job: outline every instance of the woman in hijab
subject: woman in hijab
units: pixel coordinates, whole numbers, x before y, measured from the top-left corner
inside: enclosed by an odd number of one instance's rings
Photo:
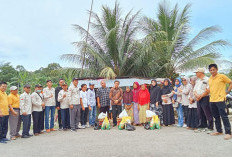
[[[179,91],[182,93],[182,105],[184,113],[184,123],[185,123],[183,127],[184,127],[188,126],[186,125],[188,120],[188,113],[189,109],[188,108],[189,104],[189,100],[188,97],[190,92],[192,88],[192,85],[190,83],[190,79],[187,77],[183,77],[182,79],[183,87],[182,85],[182,90]]]
[[[163,121],[162,108],[161,101],[162,103],[161,98],[161,89],[158,85],[156,80],[152,80],[151,82],[150,95],[150,110],[156,113],[156,115],[158,115],[160,119],[160,124],[163,125]]]
[[[175,85],[173,93],[174,94],[173,97],[172,103],[175,104],[178,115],[178,125],[176,126],[180,127],[183,127],[184,122],[183,117],[182,99],[182,92],[181,94],[182,88],[181,79],[179,78],[178,77],[175,81]]]
[[[187,129],[191,129],[196,130],[198,126],[199,122],[198,120],[197,109],[197,104],[196,97],[194,95],[193,88],[194,90],[195,83],[197,79],[197,78],[198,77],[194,76],[190,78],[190,80],[192,87],[189,94],[188,99],[189,97],[189,104],[188,108],[189,108],[188,116]]]
[[[139,111],[139,118],[140,124],[145,124],[146,122],[146,110],[149,110],[150,98],[150,94],[146,86],[146,84],[143,84],[141,87],[141,91],[140,89],[138,99],[139,109],[138,107]]]
[[[139,122],[139,118],[138,103],[138,97],[140,89],[140,86],[138,82],[134,82],[133,85],[133,91],[132,89],[133,95],[133,109],[134,123],[132,124],[137,125],[141,124]]]
[[[163,85],[163,87],[161,91],[161,95],[163,108],[163,122],[165,126],[169,126],[175,124],[174,114],[174,110],[172,104],[172,100],[173,92],[172,94],[173,89],[169,80],[170,79],[165,79]]]

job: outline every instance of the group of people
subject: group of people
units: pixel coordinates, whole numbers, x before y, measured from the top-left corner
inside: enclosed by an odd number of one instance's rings
[[[35,85],[35,90],[31,95],[31,87],[28,83],[24,87],[24,92],[19,96],[17,86],[10,87],[10,94],[6,95],[7,82],[0,82],[0,143],[6,143],[10,140],[15,140],[20,137],[27,138],[34,136],[29,133],[31,125],[31,115],[33,120],[33,134],[36,136],[43,134],[45,129],[47,133],[54,131],[55,112],[56,108],[58,112],[58,118],[59,128],[65,131],[70,129],[74,132],[78,129],[82,129],[95,125],[97,107],[100,113],[112,113],[113,121],[113,126],[117,126],[117,118],[124,108],[125,109],[133,125],[144,125],[147,121],[146,114],[146,110],[150,110],[156,113],[159,117],[162,126],[170,126],[175,124],[174,108],[176,108],[178,119],[177,127],[183,127],[194,130],[194,132],[206,132],[214,136],[223,134],[221,120],[223,121],[225,131],[225,135],[224,139],[231,139],[231,126],[227,115],[225,111],[225,101],[226,93],[232,90],[232,81],[226,75],[218,73],[218,68],[216,64],[210,64],[209,69],[211,76],[210,78],[206,77],[204,68],[197,68],[196,75],[190,78],[186,77],[176,79],[172,86],[170,79],[164,79],[162,89],[154,78],[151,82],[149,90],[145,84],[139,85],[138,81],[133,83],[132,91],[129,86],[123,92],[119,81],[115,81],[112,88],[107,87],[104,80],[101,81],[101,87],[95,90],[94,84],[90,83],[88,90],[86,84],[81,84],[81,91],[78,86],[78,78],[74,78],[69,88],[64,79],[60,79],[58,88],[53,88],[52,80],[47,80],[47,87],[43,88],[40,84]],[[10,139],[7,139],[8,123],[10,127]],[[19,134],[21,123],[23,124],[22,135]],[[214,126],[214,120],[215,118],[216,132],[213,132]],[[226,84],[230,85],[226,92]]]

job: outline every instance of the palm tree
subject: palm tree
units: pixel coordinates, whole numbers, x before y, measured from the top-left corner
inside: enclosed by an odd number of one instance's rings
[[[94,21],[90,23],[90,33],[87,33],[88,31],[79,25],[74,25],[75,29],[78,30],[83,37],[83,41],[74,42],[75,46],[79,49],[80,54],[66,54],[61,56],[62,59],[75,63],[83,62],[86,70],[92,75],[96,76],[100,76],[108,78],[113,78],[119,76],[132,75],[132,71],[136,68],[134,62],[134,61],[137,56],[138,43],[135,37],[139,27],[137,26],[138,21],[139,11],[132,15],[132,11],[126,14],[126,15],[123,19],[121,15],[121,10],[118,3],[116,1],[114,8],[112,9],[106,6],[102,6],[102,13],[101,18],[97,13],[91,12],[93,17]],[[87,40],[86,38],[86,34],[88,34]],[[85,56],[85,58],[82,57]]]
[[[175,74],[181,72],[195,69],[197,67],[204,67],[211,63],[213,63],[216,58],[220,57],[220,48],[229,45],[228,41],[222,40],[210,41],[209,39],[216,33],[220,32],[220,28],[216,26],[212,26],[201,30],[192,40],[188,41],[189,30],[191,29],[189,25],[190,18],[189,13],[191,5],[189,4],[186,5],[183,10],[180,10],[177,4],[171,9],[165,1],[162,3],[160,3],[158,9],[157,20],[152,19],[147,17],[142,18],[140,22],[141,27],[146,36],[142,43],[149,46],[149,49],[145,48],[150,52],[143,51],[145,56],[149,57],[155,65],[151,64],[151,66],[157,67],[153,69],[152,75],[154,76],[158,75],[162,77],[175,77]]]

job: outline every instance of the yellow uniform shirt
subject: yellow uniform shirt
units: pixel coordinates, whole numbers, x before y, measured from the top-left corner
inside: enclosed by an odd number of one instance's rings
[[[8,103],[10,106],[11,104],[13,108],[19,108],[20,106],[20,99],[18,93],[17,95],[11,94],[9,94],[8,97]]]
[[[214,77],[211,76],[209,79],[210,96],[210,102],[220,102],[225,101],[226,95],[226,84],[231,82],[231,81],[226,75],[222,74],[218,74]]]
[[[0,89],[0,109],[1,111],[4,116],[9,115],[8,98],[8,97],[6,93],[1,91]]]

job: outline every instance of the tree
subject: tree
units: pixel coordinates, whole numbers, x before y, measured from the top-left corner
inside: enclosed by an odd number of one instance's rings
[[[112,9],[106,6],[102,6],[102,13],[101,18],[97,13],[91,12],[94,19],[90,26],[91,30],[88,35],[87,42],[85,41],[87,30],[79,25],[74,25],[75,29],[79,31],[81,35],[84,36],[82,41],[74,42],[75,46],[79,49],[80,54],[66,54],[61,56],[62,59],[75,63],[82,61],[85,54],[85,68],[90,75],[107,77],[108,78],[113,78],[117,76],[123,76],[132,74],[131,72],[135,68],[134,64],[135,54],[138,45],[135,37],[138,30],[138,24],[137,26],[139,11],[132,15],[132,11],[126,14],[126,16],[122,19],[121,10],[118,3],[116,1],[114,8]]]
[[[11,82],[11,80],[16,74],[17,76],[17,72],[12,65],[10,65],[9,61],[8,63],[4,63],[0,65],[0,81],[9,82]]]
[[[165,1],[159,4],[158,12],[157,16],[157,20],[152,19],[145,16],[140,22],[141,27],[146,36],[142,43],[148,46],[147,50],[143,51],[149,58],[153,58],[150,61],[150,66],[154,66],[156,67],[153,71],[153,76],[158,75],[162,77],[175,77],[176,74],[181,72],[195,69],[197,67],[205,67],[209,64],[214,62],[214,58],[215,59],[219,57],[220,48],[231,44],[224,40],[208,41],[216,33],[220,32],[220,28],[216,26],[212,26],[201,30],[192,40],[188,41],[188,37],[190,28],[189,23],[190,19],[189,16],[190,4],[186,5],[181,12],[179,8],[177,3],[174,8],[171,9]]]

